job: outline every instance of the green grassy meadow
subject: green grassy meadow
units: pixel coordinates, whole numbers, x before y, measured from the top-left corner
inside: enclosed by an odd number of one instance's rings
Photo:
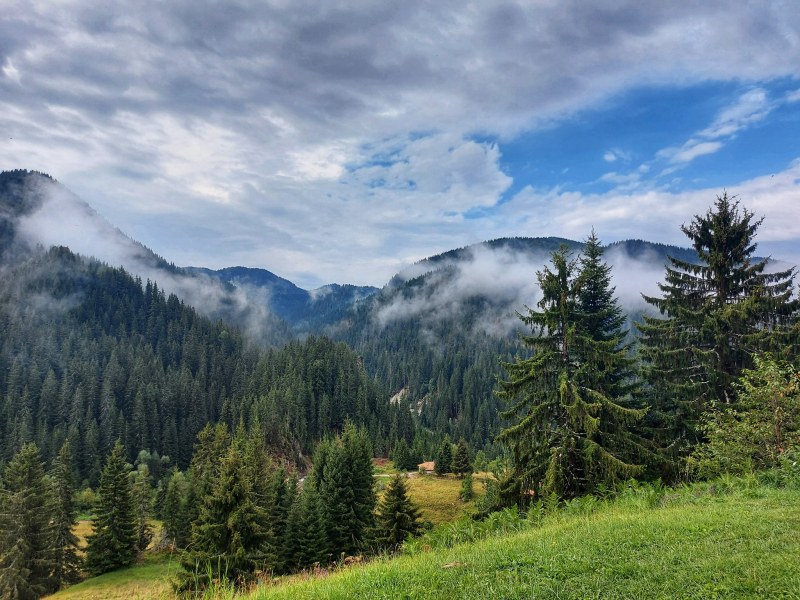
[[[800,490],[762,486],[754,480],[730,480],[670,490],[649,487],[635,488],[615,500],[584,499],[572,502],[565,507],[527,519],[509,513],[487,527],[468,518],[441,526],[408,546],[405,556],[380,558],[365,564],[320,573],[280,578],[235,598],[255,600],[314,598],[592,598],[800,598]],[[176,557],[153,555],[142,565],[97,577],[61,592],[52,598],[82,600],[106,598],[113,599],[174,598],[169,583],[179,567]],[[207,592],[204,598],[234,598],[230,589]],[[450,481],[441,477],[410,479],[428,485]]]
[[[587,515],[554,515],[537,528],[394,559],[388,559],[297,584],[262,589],[251,595],[248,600],[288,598],[588,598],[800,598],[800,492],[759,488],[719,497],[681,498],[663,508],[651,509],[635,504],[610,505]]]

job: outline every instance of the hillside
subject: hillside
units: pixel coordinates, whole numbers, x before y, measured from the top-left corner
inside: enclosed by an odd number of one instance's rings
[[[519,598],[542,597],[576,598],[719,598],[794,597],[800,584],[800,541],[796,534],[800,519],[800,492],[797,488],[779,489],[750,480],[729,479],[672,490],[647,486],[631,487],[616,500],[605,501],[589,498],[575,501],[560,511],[523,519],[504,512],[483,525],[468,520],[446,525],[408,546],[406,556],[378,559],[364,566],[347,567],[317,576],[300,575],[280,578],[247,595],[217,589],[207,597],[249,600],[325,598]],[[173,598],[168,583],[178,570],[177,556],[155,555],[136,567],[93,578],[56,594],[53,599],[87,600],[91,598]]]
[[[690,492],[667,494],[656,499],[663,507],[647,508],[648,498],[633,496],[585,515],[578,503],[574,513],[546,518],[540,527],[512,520],[508,526],[519,531],[412,556],[383,561],[318,578],[262,589],[246,598],[253,600],[287,598],[520,598],[543,597],[574,598],[715,598],[794,597],[800,585],[800,541],[796,534],[800,518],[799,491],[756,488],[737,490],[729,496],[718,496],[713,487],[703,491],[699,485]]]

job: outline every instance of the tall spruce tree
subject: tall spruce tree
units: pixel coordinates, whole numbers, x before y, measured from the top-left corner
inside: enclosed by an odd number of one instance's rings
[[[351,465],[347,453],[340,443],[333,443],[321,474],[315,474],[315,480],[319,476],[319,494],[323,504],[327,538],[333,558],[337,561],[341,555],[353,555],[357,547],[354,532],[356,528],[355,500],[350,469]]]
[[[369,536],[374,527],[374,513],[376,502],[372,446],[366,429],[357,427],[351,422],[347,422],[342,437],[342,443],[348,458],[350,473],[350,482],[353,492],[353,509],[355,520],[355,525],[352,534],[354,542],[354,551],[361,551],[370,544]]]
[[[38,448],[33,442],[22,446],[20,450],[5,467],[0,488],[0,597],[18,600],[32,600],[57,589],[59,582],[53,576],[56,560],[52,546],[54,538],[50,510],[50,489],[45,480],[44,471]]]
[[[192,526],[191,549],[182,562],[185,572],[178,587],[183,590],[206,587],[213,579],[221,578],[242,584],[250,582],[259,570],[271,570],[275,565],[269,562],[272,557],[269,544],[271,537],[269,514],[260,504],[255,496],[251,465],[248,461],[245,434],[241,430],[228,448],[216,473],[210,481],[209,491],[202,501],[199,518]]]
[[[441,443],[438,449],[435,459],[435,472],[439,475],[443,475],[452,471],[452,457],[453,459],[452,444],[448,435],[446,435],[444,440]]]
[[[87,539],[86,567],[93,576],[132,565],[136,557],[138,537],[136,514],[130,478],[131,469],[125,458],[125,450],[118,439],[108,457],[102,472],[98,491],[92,532]]]
[[[133,476],[132,492],[135,511],[137,531],[137,549],[141,552],[145,551],[153,536],[153,531],[149,521],[152,513],[153,497],[153,491],[149,467],[144,463],[139,465]]]
[[[753,354],[765,351],[785,353],[792,348],[791,323],[798,308],[798,300],[792,298],[795,269],[769,272],[767,259],[755,259],[755,236],[763,221],[724,193],[706,213],[680,228],[690,241],[699,258],[698,264],[670,257],[663,284],[659,284],[661,297],[644,296],[645,300],[660,312],[660,317],[645,316],[641,325],[641,355],[644,360],[653,409],[649,425],[655,439],[670,452],[665,472],[673,461],[703,439],[699,424],[703,414],[717,404],[735,406],[737,394],[734,383],[744,370],[753,367]]]
[[[461,438],[456,447],[456,451],[453,458],[452,471],[462,477],[472,472],[472,465],[470,461],[469,450],[465,440]]]
[[[377,524],[379,532],[379,542],[385,547],[395,551],[409,536],[416,535],[422,527],[419,521],[420,511],[408,496],[406,475],[396,474],[389,482],[379,502],[377,510]]]
[[[77,523],[74,495],[71,449],[68,442],[65,442],[53,464],[51,475],[53,480],[53,520],[54,536],[52,544],[54,553],[54,560],[53,577],[60,584],[67,584],[74,583],[79,580],[82,562],[77,552],[78,546],[78,538],[73,532],[74,528]]]
[[[191,530],[191,523],[188,518],[188,497],[190,485],[185,474],[175,468],[167,479],[166,486],[162,508],[163,526],[167,536],[177,548],[184,548],[188,543]]]
[[[299,500],[299,549],[298,560],[299,566],[304,568],[312,567],[316,564],[326,564],[329,560],[329,548],[323,512],[323,506],[315,486],[311,485],[304,485]]]
[[[514,465],[513,479],[506,488],[513,495],[533,488],[537,495],[555,494],[566,499],[592,491],[600,484],[606,485],[640,474],[642,467],[627,458],[620,448],[625,448],[631,440],[631,426],[643,417],[645,411],[624,406],[625,399],[617,396],[619,388],[599,375],[622,356],[617,339],[598,340],[589,327],[580,292],[588,284],[602,290],[603,285],[595,280],[605,271],[587,268],[585,275],[567,247],[562,247],[551,254],[552,269],[547,266],[536,274],[543,297],[537,305],[541,311],[530,309],[519,317],[533,332],[522,340],[532,351],[532,356],[503,364],[509,379],[500,382],[499,396],[511,404],[502,416],[515,421],[497,437],[511,447]]]

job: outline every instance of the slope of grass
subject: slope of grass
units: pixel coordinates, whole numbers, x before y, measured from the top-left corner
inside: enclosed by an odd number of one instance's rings
[[[409,497],[420,507],[423,521],[430,521],[434,526],[444,523],[453,521],[465,515],[474,513],[475,500],[465,503],[458,498],[463,481],[452,476],[442,477],[430,475],[412,477],[408,481]],[[473,491],[476,498],[483,494],[483,487],[476,478],[473,482]]]
[[[180,568],[177,557],[164,553],[149,555],[143,563],[126,569],[122,569],[91,578],[67,588],[48,598],[55,600],[141,600],[157,598],[174,598],[171,585],[171,580]]]
[[[263,589],[250,596],[250,600],[281,598],[513,598],[553,597],[564,598],[738,598],[771,597],[800,598],[800,491],[759,488],[737,490],[724,497],[702,490],[660,497],[665,506],[651,511],[644,502],[615,503],[588,514],[558,515],[545,519],[540,527],[476,542],[375,563],[297,584]]]

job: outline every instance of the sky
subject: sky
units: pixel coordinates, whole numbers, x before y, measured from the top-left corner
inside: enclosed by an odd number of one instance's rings
[[[266,268],[308,289],[332,282],[380,286],[405,266],[433,254],[502,236],[556,236],[583,240],[593,227],[604,243],[633,238],[686,246],[680,225],[705,212],[724,190],[765,220],[758,233],[759,254],[800,263],[800,11],[793,1],[569,1],[489,2],[183,1],[0,0],[0,170],[23,168],[47,172],[81,197],[113,224],[175,264],[218,268],[237,265]]]

